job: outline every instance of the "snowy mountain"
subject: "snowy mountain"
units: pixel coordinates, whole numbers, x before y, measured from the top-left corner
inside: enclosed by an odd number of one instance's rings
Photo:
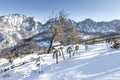
[[[78,26],[76,27],[80,30],[79,31],[87,33],[100,33],[105,34],[112,33],[116,33],[117,31],[117,27],[119,27],[120,25],[120,20],[115,20],[108,22],[96,22],[90,19],[87,19],[83,21],[77,23]]]
[[[117,29],[120,29],[120,20],[114,20],[107,22],[104,21],[100,22],[96,22],[91,19],[87,18],[89,19],[85,19],[84,21],[76,22],[74,20],[68,19],[66,20],[66,24],[64,24],[68,27],[72,25],[74,25],[77,29],[79,31],[82,33],[87,33],[90,34],[88,33],[96,34],[96,33],[100,34],[104,34],[104,35],[108,34],[119,33],[120,31]],[[51,23],[52,23],[56,20],[55,19],[51,19],[47,21],[44,25],[45,26],[50,27]]]
[[[8,47],[13,46],[19,42],[19,40],[23,39],[28,38],[38,33],[42,32],[43,29],[41,29],[42,27],[42,25],[36,18],[23,15],[19,14],[9,14],[11,15],[1,16],[0,19],[0,47],[4,48]]]
[[[56,19],[51,19],[47,21],[44,25],[40,23],[37,19],[33,17],[27,16],[20,14],[9,14],[11,15],[1,16],[0,19],[0,47],[1,51],[2,49],[10,47],[15,45],[22,39],[26,39],[38,34],[39,35],[35,38],[40,39],[42,36],[42,40],[44,40],[44,39],[43,35],[42,35],[38,33],[45,32],[48,34],[47,32],[49,32],[50,26],[55,20]],[[103,34],[114,33],[119,32],[120,26],[119,28],[120,24],[120,20],[115,20],[108,22],[96,22],[90,19],[86,19],[86,20],[80,22],[76,22],[70,19],[67,19],[66,22],[65,26],[70,27],[72,25],[74,25],[77,29],[79,31],[84,34],[85,33],[92,34],[90,33],[94,34],[98,33],[99,34]]]

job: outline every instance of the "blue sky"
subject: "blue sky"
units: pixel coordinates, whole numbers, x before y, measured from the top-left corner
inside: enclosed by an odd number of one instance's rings
[[[53,12],[53,15],[55,15],[61,10],[63,10],[70,15],[67,17],[70,18],[76,21],[81,21],[87,18],[90,18],[96,21],[109,21],[115,19],[120,19],[120,0],[0,0],[0,16],[4,15],[13,14],[15,13],[24,14],[29,16],[33,16],[37,18],[40,22],[44,23],[49,19]]]

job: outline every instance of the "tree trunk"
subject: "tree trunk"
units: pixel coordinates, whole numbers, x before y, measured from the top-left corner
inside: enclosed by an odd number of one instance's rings
[[[58,65],[58,53],[60,52],[57,52],[56,55],[56,62]]]
[[[49,54],[51,50],[52,46],[55,36],[56,35],[54,35],[51,40],[50,43],[50,45],[47,51],[47,54]]]

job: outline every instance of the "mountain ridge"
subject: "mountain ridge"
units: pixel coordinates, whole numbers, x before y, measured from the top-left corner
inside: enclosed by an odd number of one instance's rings
[[[16,45],[21,39],[26,39],[31,37],[42,32],[47,31],[45,32],[49,31],[49,30],[51,23],[55,21],[54,17],[53,19],[49,19],[45,24],[43,24],[40,22],[34,17],[27,16],[22,14],[11,14],[9,15],[1,16],[0,19],[0,47],[1,49]],[[102,34],[100,33],[104,34],[117,33],[120,31],[116,28],[119,28],[120,24],[120,20],[113,20],[109,22],[104,21],[98,22],[91,20],[93,19],[88,18],[88,19],[83,20],[85,21],[75,22],[74,20],[68,19],[67,20],[68,23],[72,23],[69,25],[75,25],[75,26],[79,32],[83,33],[92,34],[90,33],[97,34],[95,33]],[[41,34],[40,36],[42,36]]]

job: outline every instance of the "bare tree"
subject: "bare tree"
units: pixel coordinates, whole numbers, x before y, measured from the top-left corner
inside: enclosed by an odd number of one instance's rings
[[[69,30],[66,35],[67,35],[68,40],[69,44],[74,44],[78,43],[79,39],[79,34],[80,34],[75,27],[71,27],[70,29],[69,27]]]
[[[77,30],[75,25],[73,25],[72,21],[67,19],[67,13],[66,15],[64,11],[60,11],[57,17],[53,18],[56,20],[52,22],[51,25],[50,29],[51,31],[52,36],[50,37],[52,37],[50,43],[50,45],[48,49],[47,53],[50,53],[51,48],[54,41],[59,41],[62,45],[67,43],[71,44],[75,44],[78,43],[79,39],[79,36],[80,34]]]
[[[60,11],[57,17],[53,18],[56,20],[51,24],[50,30],[52,35],[51,38],[50,45],[48,49],[47,53],[50,53],[50,51],[52,47],[53,41],[60,41],[58,42],[63,43],[64,39],[64,34],[63,27],[67,18],[66,17],[66,13],[65,15],[64,11]]]

